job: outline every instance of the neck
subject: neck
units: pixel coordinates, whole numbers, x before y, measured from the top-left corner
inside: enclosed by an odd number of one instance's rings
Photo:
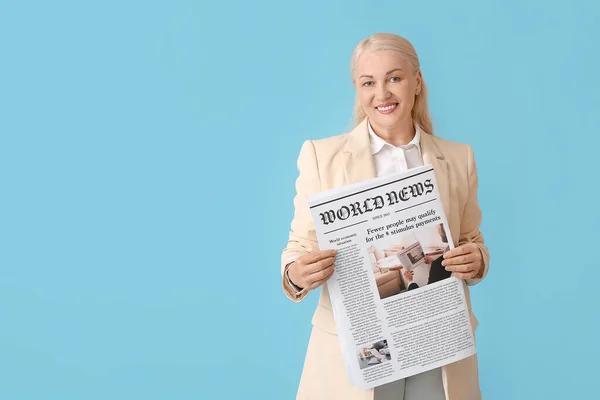
[[[415,136],[415,129],[414,124],[412,120],[403,121],[392,127],[385,127],[377,125],[370,121],[372,128],[376,135],[380,137],[387,142],[395,146],[399,146],[408,144]]]

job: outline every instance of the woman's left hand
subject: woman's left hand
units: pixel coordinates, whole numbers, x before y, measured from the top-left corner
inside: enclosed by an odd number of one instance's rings
[[[475,243],[467,243],[457,247],[445,253],[442,263],[446,270],[453,272],[453,275],[461,279],[472,279],[476,277],[480,277],[484,266],[483,257],[479,248]]]

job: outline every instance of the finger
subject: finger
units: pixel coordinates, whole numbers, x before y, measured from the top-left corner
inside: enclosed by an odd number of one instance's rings
[[[326,282],[333,274],[334,270],[332,269],[331,269],[329,274],[327,274],[321,279],[315,280],[310,283],[307,288],[307,289],[311,290],[317,288]]]
[[[323,279],[320,279],[316,281],[314,281],[312,285],[315,287],[318,287],[322,285],[330,279],[333,275],[333,271],[331,271],[331,273],[326,275]]]
[[[334,257],[329,257],[312,264],[307,268],[307,272],[312,274],[320,271],[330,267],[334,265],[335,259]]]
[[[304,263],[301,270],[304,275],[312,274],[321,270],[334,263],[335,259],[334,257],[327,257],[329,258],[321,259],[320,260],[310,263]]]
[[[466,273],[471,272],[476,270],[476,267],[474,263],[469,263],[467,264],[463,264],[449,265],[445,267],[446,271],[455,272]]]
[[[315,281],[325,279],[325,277],[330,276],[334,271],[334,267],[332,263],[330,266],[322,269],[311,274],[307,276],[307,280],[311,281]]]
[[[450,250],[443,255],[444,259],[450,258],[458,256],[472,252],[472,243],[468,243],[457,247],[451,250]]]
[[[333,249],[331,250],[326,250],[318,251],[302,256],[299,260],[301,259],[303,263],[308,264],[312,264],[321,260],[322,259],[335,256],[337,252],[337,250]]]
[[[453,258],[448,258],[442,261],[442,266],[461,264],[465,264],[470,263],[475,261],[475,254],[473,253],[469,253],[461,255],[452,257]]]
[[[323,259],[317,263],[317,264],[320,269],[324,269],[334,265],[335,263],[335,257],[329,257],[324,259]]]
[[[457,272],[452,274],[459,279],[470,279],[474,278],[476,274],[473,272],[467,273],[463,273]]]

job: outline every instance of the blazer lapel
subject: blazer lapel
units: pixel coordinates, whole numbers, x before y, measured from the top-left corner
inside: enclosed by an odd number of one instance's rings
[[[348,185],[350,184],[376,177],[376,173],[370,143],[366,118],[360,124],[349,133],[349,137],[343,151],[343,160],[345,177]]]
[[[449,177],[448,164],[443,155],[434,141],[431,135],[422,131],[420,143],[424,164],[431,164],[434,169],[440,195],[446,216],[449,218],[449,213],[451,209],[450,205],[449,184]]]

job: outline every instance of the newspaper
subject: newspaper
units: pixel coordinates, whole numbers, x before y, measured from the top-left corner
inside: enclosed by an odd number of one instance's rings
[[[380,177],[312,195],[308,200],[320,248],[337,250],[334,275],[327,281],[334,315],[350,384],[364,390],[430,370],[465,358],[476,353],[475,343],[462,281],[448,273],[441,264],[444,252],[454,247],[439,193],[432,165],[424,165],[401,173]]]

